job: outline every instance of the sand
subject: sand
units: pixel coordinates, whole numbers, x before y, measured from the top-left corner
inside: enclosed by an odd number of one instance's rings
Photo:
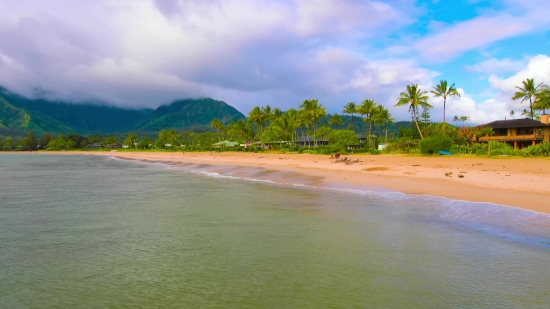
[[[321,177],[327,181],[350,183],[355,185],[376,186],[405,193],[447,197],[453,199],[477,202],[487,202],[517,207],[534,211],[550,214],[550,158],[508,158],[504,157],[494,158],[443,156],[424,157],[400,155],[352,155],[347,157],[362,162],[350,165],[332,162],[329,155],[257,153],[234,153],[130,152],[87,152],[70,152],[70,154],[79,154],[109,156],[131,159],[218,165],[228,165],[262,167],[273,170],[292,171],[309,176]]]

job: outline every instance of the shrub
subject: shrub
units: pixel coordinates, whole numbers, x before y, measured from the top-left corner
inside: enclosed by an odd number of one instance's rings
[[[370,148],[368,152],[373,155],[377,155],[381,154],[381,151],[377,149],[373,148]]]
[[[304,152],[304,150],[310,149],[307,147],[301,147],[298,149],[298,153],[300,153],[300,154]]]
[[[530,146],[525,148],[521,150],[522,155],[527,156],[545,156],[550,155],[550,143],[545,141],[541,143],[534,146]]]
[[[440,150],[449,151],[452,147],[452,140],[449,136],[439,135],[438,136],[428,137],[420,141],[420,150],[422,154],[432,154],[436,153]]]
[[[312,149],[306,149],[301,153],[308,154],[316,154],[317,152],[316,150]]]
[[[299,148],[296,146],[290,146],[289,149],[289,151],[293,152],[297,152]]]

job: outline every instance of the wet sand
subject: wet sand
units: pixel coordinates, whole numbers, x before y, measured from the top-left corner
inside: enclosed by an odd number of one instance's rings
[[[550,158],[494,158],[443,156],[424,157],[400,155],[352,155],[347,157],[363,162],[348,165],[334,162],[326,155],[257,153],[210,153],[154,152],[89,152],[70,152],[70,154],[79,154],[109,156],[128,159],[215,165],[227,165],[261,167],[271,170],[291,171],[332,182],[341,182],[364,186],[375,186],[410,194],[440,196],[460,200],[501,204],[550,214]],[[446,177],[445,173],[453,173]]]

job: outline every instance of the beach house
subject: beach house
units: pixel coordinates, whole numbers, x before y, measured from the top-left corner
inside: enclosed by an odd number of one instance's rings
[[[478,141],[482,143],[493,141],[505,142],[511,145],[516,149],[521,149],[531,145],[535,145],[544,141],[550,142],[550,132],[549,115],[541,115],[541,121],[526,119],[498,120],[482,125],[493,128],[494,134],[493,136],[481,136]]]

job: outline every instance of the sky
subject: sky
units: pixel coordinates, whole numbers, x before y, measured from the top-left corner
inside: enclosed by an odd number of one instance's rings
[[[209,97],[227,102],[246,115],[252,107],[268,105],[285,109],[298,106],[305,99],[318,99],[329,113],[341,113],[345,103],[372,99],[388,108],[396,120],[410,120],[407,107],[394,107],[399,94],[413,82],[428,91],[442,79],[455,84],[462,96],[447,100],[447,121],[454,116],[469,116],[472,123],[483,123],[507,117],[512,109],[518,115],[529,105],[510,100],[516,86],[528,77],[550,85],[550,6],[547,0],[431,0],[423,1],[401,0],[383,1],[347,0],[80,0],[0,0],[0,85],[22,95],[75,102],[96,102],[130,108],[156,107],[182,98]],[[431,98],[433,120],[441,122],[443,103],[441,99]]]

